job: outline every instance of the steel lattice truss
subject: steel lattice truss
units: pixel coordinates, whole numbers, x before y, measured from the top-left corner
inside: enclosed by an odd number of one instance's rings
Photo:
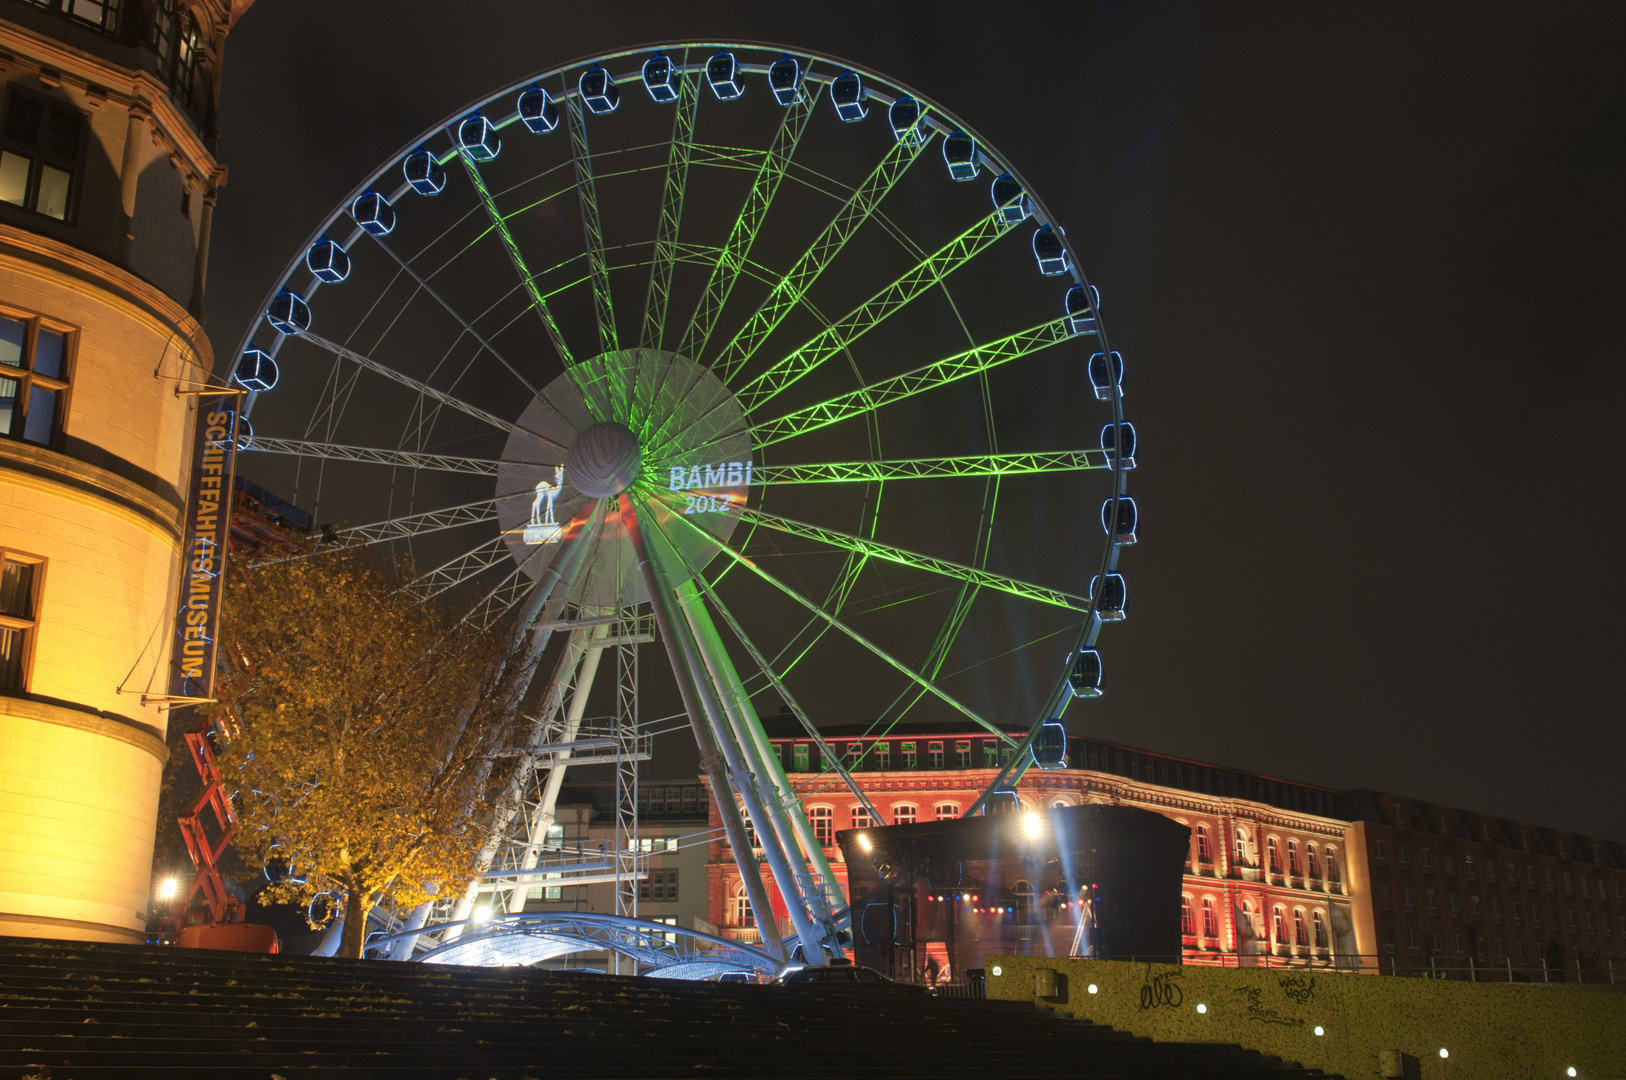
[[[882,739],[915,719],[976,725],[1012,750],[997,780],[962,812],[976,813],[1034,763],[1034,738],[1075,697],[1099,692],[1099,662],[1090,668],[1107,591],[1136,523],[1126,489],[1135,447],[1121,410],[1122,361],[1106,341],[1095,298],[1058,223],[1005,157],[940,105],[864,67],[790,50],[675,43],[646,71],[647,52],[595,58],[536,75],[449,114],[368,176],[290,264],[262,323],[242,343],[272,356],[296,391],[255,394],[248,460],[287,477],[296,501],[319,508],[323,538],[307,556],[375,544],[422,567],[402,588],[508,640],[528,695],[528,719],[492,768],[504,786],[468,892],[393,918],[385,950],[399,958],[497,962],[527,940],[543,951],[600,947],[649,967],[703,961],[750,967],[800,941],[833,949],[851,920],[827,856],[831,837],[815,833],[758,709],[774,703],[819,755],[817,789],[843,787],[872,820],[884,820],[826,731],[865,715],[864,739]],[[762,954],[711,938],[682,944],[634,919],[649,860],[639,851],[638,766],[654,749],[638,712],[646,645],[657,643],[701,747],[744,899],[758,915]],[[616,795],[602,846],[552,831],[568,769],[605,769]],[[612,884],[615,914],[576,920],[534,911],[557,889]],[[582,433],[610,424],[609,444],[577,455]],[[343,265],[313,261],[327,239],[342,247]],[[740,87],[707,69],[726,50]],[[858,105],[831,90],[847,77],[860,79]],[[782,926],[770,914],[769,888],[789,915]]]

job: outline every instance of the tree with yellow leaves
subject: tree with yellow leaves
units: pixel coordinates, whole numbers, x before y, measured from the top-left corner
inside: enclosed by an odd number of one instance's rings
[[[504,670],[505,638],[454,620],[400,588],[394,575],[354,551],[249,568],[229,584],[221,636],[232,660],[223,676],[223,697],[241,722],[241,730],[222,749],[222,769],[238,786],[235,801],[240,822],[234,845],[252,866],[284,860],[293,872],[267,892],[271,899],[305,903],[324,893],[342,897],[345,922],[339,956],[361,957],[367,916],[381,901],[403,911],[435,898],[462,894],[472,877],[476,855],[492,816],[488,792],[505,790],[502,750],[519,708],[517,672]]]

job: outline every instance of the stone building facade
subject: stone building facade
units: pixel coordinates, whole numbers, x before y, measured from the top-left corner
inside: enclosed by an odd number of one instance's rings
[[[209,374],[214,360],[200,324],[211,213],[225,170],[215,159],[213,124],[225,36],[249,0],[4,0],[0,17],[0,346],[0,933],[138,942],[149,903],[151,856],[167,717],[161,705],[176,592],[194,400],[175,391]]]
[[[1361,951],[1357,934],[1367,902],[1347,868],[1348,823],[1335,816],[1336,792],[1328,788],[1291,782],[1095,740],[1070,737],[1067,768],[1050,771],[1030,769],[1016,789],[1023,811],[1089,803],[1136,806],[1165,815],[1192,830],[1183,884],[1183,943],[1186,963],[1260,964],[1268,951],[1275,962],[1354,966]],[[1000,744],[980,728],[919,729],[877,740],[856,727],[825,732],[830,749],[846,757],[853,776],[890,824],[956,817],[991,783],[1004,761]],[[867,811],[833,772],[823,772],[819,748],[782,720],[769,720],[769,733],[837,877],[847,886],[835,832],[873,824]],[[737,940],[759,940],[731,852],[721,835],[714,807],[708,917]]]

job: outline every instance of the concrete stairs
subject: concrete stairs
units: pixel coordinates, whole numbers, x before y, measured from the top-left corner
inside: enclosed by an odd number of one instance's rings
[[[1045,1077],[1192,1080],[1322,1076],[1227,1044],[1159,1044],[1019,1003],[942,999],[858,985],[790,988],[700,983],[524,969],[488,969],[0,938],[0,1080],[188,1080],[192,1078],[451,1080],[455,1078],[768,1077],[791,1079],[823,1077]]]

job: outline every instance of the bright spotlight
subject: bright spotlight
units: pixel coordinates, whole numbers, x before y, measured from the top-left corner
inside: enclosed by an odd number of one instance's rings
[[[1037,838],[1042,830],[1042,821],[1037,813],[1031,812],[1023,815],[1023,831],[1030,838]]]
[[[1094,995],[1098,993],[1099,989],[1097,984],[1088,984],[1088,994]]]
[[[1196,1012],[1200,1014],[1205,1014],[1208,1010],[1206,1004],[1200,1003],[1196,1006]]]
[[[993,975],[997,977],[1003,976],[1002,967],[998,965],[994,965],[991,970]],[[1574,1075],[1573,1069],[1570,1075]]]
[[[1567,1069],[1566,1074],[1569,1077],[1577,1077],[1578,1073],[1576,1068],[1572,1066]]]
[[[1449,1052],[1447,1048],[1440,1048],[1439,1053],[1439,1057],[1443,1059],[1449,1058]]]
[[[477,925],[484,924],[490,920],[492,913],[490,907],[479,907],[475,909],[472,915],[472,921]]]
[[[161,884],[159,890],[159,895],[161,899],[168,900],[173,899],[176,895],[178,888],[178,884],[175,878],[167,878]]]
[[[1313,1030],[1314,1035],[1318,1037],[1324,1036],[1325,1031],[1322,1025],[1316,1025]]]
[[[870,840],[865,833],[859,833],[857,839],[860,847],[867,853],[872,851],[872,845]]]

